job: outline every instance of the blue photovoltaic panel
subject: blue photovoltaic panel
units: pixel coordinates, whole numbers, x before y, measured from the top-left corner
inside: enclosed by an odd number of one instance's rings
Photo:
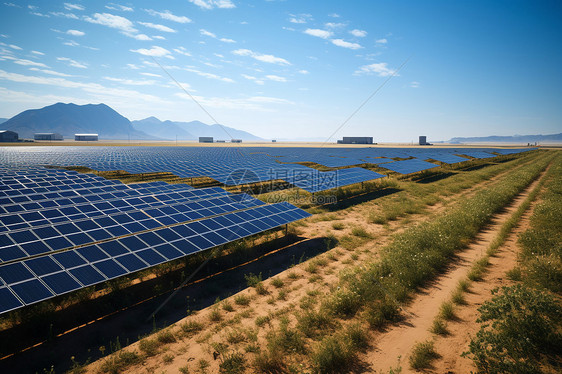
[[[391,170],[401,174],[409,174],[438,167],[440,166],[428,162],[417,159],[408,159],[410,160],[396,161],[392,163],[380,164],[379,166],[383,168]]]

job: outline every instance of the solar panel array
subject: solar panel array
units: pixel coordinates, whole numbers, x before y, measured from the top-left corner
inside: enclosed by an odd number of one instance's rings
[[[297,163],[312,162],[334,168],[365,164],[365,163],[390,165],[405,159],[427,160],[431,159],[446,163],[455,163],[468,160],[464,155],[474,158],[484,158],[495,157],[499,154],[509,154],[527,151],[531,148],[506,150],[486,148],[367,148],[303,148],[281,147],[272,148],[256,147],[101,147],[70,147],[66,146],[32,147],[5,147],[0,149],[0,164],[13,167],[45,165],[68,166],[85,166],[99,171],[122,170],[132,173],[169,172],[183,178],[209,177],[227,185],[236,185],[282,179],[292,183],[298,180],[295,175],[311,173],[311,168]],[[320,182],[322,175],[319,173],[318,183],[302,183],[298,186],[312,192],[316,192],[334,185]],[[403,170],[399,164],[386,168],[390,170]],[[356,183],[353,177],[348,181]],[[342,181],[347,178],[338,177]],[[338,187],[344,185],[339,182]],[[279,176],[288,176],[287,179]]]
[[[287,203],[268,205],[246,194],[231,194],[218,187],[197,189],[181,184],[172,185],[162,182],[126,185],[87,174],[40,168],[26,168],[15,170],[5,167],[0,169],[0,191],[3,195],[0,209],[0,313],[2,313],[150,267],[277,227],[310,216],[306,212]]]

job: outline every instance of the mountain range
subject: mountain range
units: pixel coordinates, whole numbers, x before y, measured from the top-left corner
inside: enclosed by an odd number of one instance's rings
[[[557,134],[543,135],[525,135],[503,136],[472,137],[455,137],[449,140],[449,143],[536,143],[562,143],[562,133]]]
[[[100,139],[167,140],[197,140],[199,136],[211,136],[217,139],[231,140],[231,138],[246,140],[262,140],[247,132],[217,124],[207,125],[199,121],[183,122],[161,121],[154,117],[132,122],[105,104],[92,104],[82,105],[57,103],[38,109],[26,110],[7,120],[0,119],[1,129],[14,131],[18,133],[20,138],[33,138],[35,133],[60,133],[66,138],[73,138],[76,133],[97,133]]]

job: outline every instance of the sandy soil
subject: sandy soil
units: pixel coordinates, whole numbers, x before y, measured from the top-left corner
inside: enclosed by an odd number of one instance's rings
[[[386,370],[395,366],[401,356],[403,362],[403,372],[416,372],[408,367],[407,359],[415,343],[433,338],[429,330],[435,317],[439,314],[439,308],[442,303],[449,300],[451,294],[455,289],[459,281],[465,278],[473,263],[484,255],[488,247],[499,231],[502,225],[514,212],[538,183],[538,180],[533,183],[510,204],[502,213],[495,216],[490,225],[478,234],[474,242],[465,250],[459,254],[458,259],[445,274],[437,279],[428,287],[420,292],[405,309],[406,318],[402,323],[375,337],[376,345],[375,351],[365,355],[364,360],[377,370]],[[490,271],[486,276],[486,281],[474,283],[473,291],[467,298],[468,304],[463,313],[459,315],[459,323],[453,324],[457,331],[451,333],[451,338],[438,340],[436,351],[443,356],[439,368],[434,372],[441,373],[451,371],[457,373],[469,372],[474,369],[469,359],[460,359],[460,353],[466,350],[470,333],[474,334],[477,329],[476,322],[476,309],[482,302],[490,297],[490,290],[502,284],[505,272],[515,266],[516,260],[515,236],[511,235],[510,242],[501,248],[500,255],[491,259]],[[453,337],[457,337],[456,345],[452,343]]]

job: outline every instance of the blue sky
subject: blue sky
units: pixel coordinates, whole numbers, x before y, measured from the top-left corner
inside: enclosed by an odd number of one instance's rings
[[[372,136],[379,142],[407,142],[416,140],[418,135],[427,135],[429,140],[445,140],[455,136],[471,136],[562,133],[562,25],[562,4],[558,1],[339,1],[193,0],[114,2],[96,1],[11,1],[0,3],[0,117],[10,117],[22,111],[59,102],[105,103],[133,121],[153,115],[163,120],[214,122],[169,77],[159,64],[220,123],[245,130],[265,138],[328,138],[388,77],[392,77],[382,88],[335,136]]]

